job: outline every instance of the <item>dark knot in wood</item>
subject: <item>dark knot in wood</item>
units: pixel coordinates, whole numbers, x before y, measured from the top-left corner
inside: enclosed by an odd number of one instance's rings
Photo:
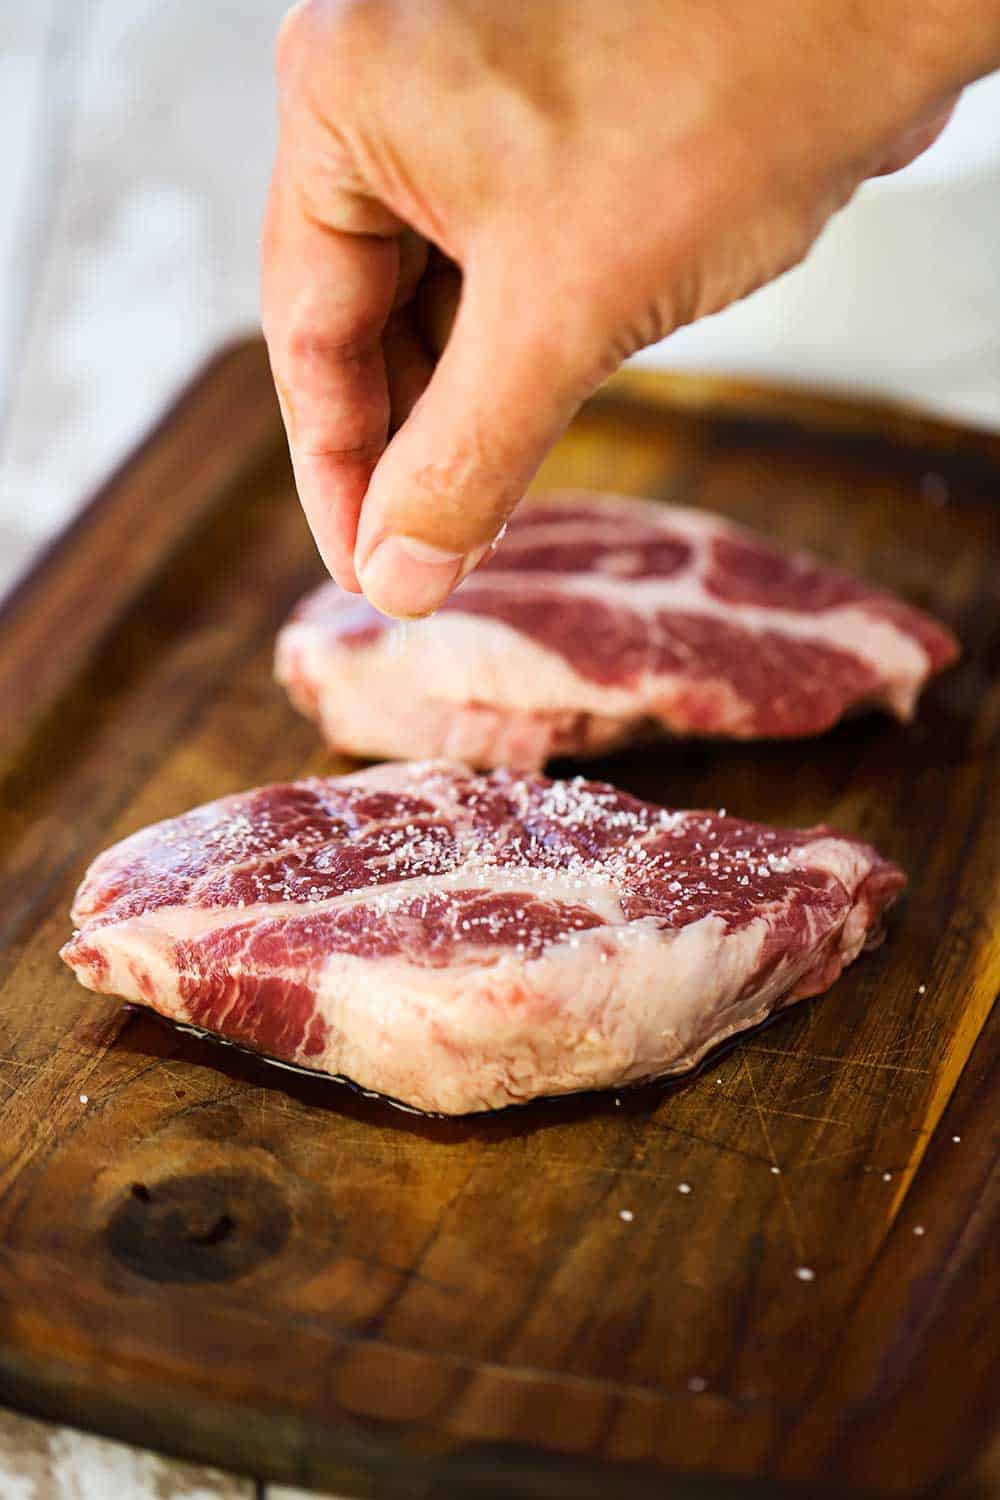
[[[105,1231],[108,1248],[118,1262],[140,1276],[159,1282],[221,1282],[240,1278],[282,1251],[287,1241],[291,1222],[290,1213],[277,1188],[264,1177],[241,1173],[212,1172],[171,1177],[157,1183],[136,1182],[114,1209]]]

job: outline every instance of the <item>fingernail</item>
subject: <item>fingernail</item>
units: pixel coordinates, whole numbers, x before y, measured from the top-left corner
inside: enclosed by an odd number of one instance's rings
[[[429,614],[441,604],[463,575],[467,562],[466,555],[447,552],[415,538],[404,536],[390,536],[380,542],[357,572],[365,595],[382,613],[403,618],[413,618]]]

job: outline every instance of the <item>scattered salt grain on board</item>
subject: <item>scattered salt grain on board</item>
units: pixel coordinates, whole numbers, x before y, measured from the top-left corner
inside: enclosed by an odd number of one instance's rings
[[[771,1174],[776,1175],[780,1175],[780,1168],[776,1165],[771,1165],[770,1170]]]
[[[953,1142],[957,1143],[961,1141],[961,1136],[956,1134],[952,1138]]]
[[[925,1229],[923,1225],[918,1225],[914,1227],[913,1232],[915,1236],[923,1236],[925,1232]]]
[[[79,1096],[79,1100],[81,1104],[86,1105],[89,1101],[89,1096],[85,1093],[81,1093]]]
[[[691,1191],[691,1185],[685,1182],[683,1182],[678,1185],[678,1192],[684,1194],[689,1194]]]
[[[918,987],[917,993],[920,995],[924,995],[926,992],[926,985],[922,984]]]
[[[891,1181],[892,1177],[891,1172],[885,1171],[882,1175],[882,1180],[887,1182]]]
[[[687,1384],[689,1391],[696,1393],[704,1392],[707,1388],[707,1381],[704,1377],[694,1376],[688,1380]]]
[[[813,1280],[815,1276],[815,1272],[811,1267],[801,1266],[796,1268],[794,1274],[799,1280],[808,1282]]]
[[[634,1212],[628,1209],[622,1209],[619,1214],[620,1219],[626,1222],[632,1222],[634,1219]]]

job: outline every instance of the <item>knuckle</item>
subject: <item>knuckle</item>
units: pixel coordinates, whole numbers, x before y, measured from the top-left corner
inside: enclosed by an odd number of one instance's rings
[[[309,52],[316,25],[317,0],[299,0],[286,14],[279,28],[275,48],[275,66],[280,87],[294,86],[300,74],[305,59]]]
[[[305,324],[296,325],[285,331],[279,351],[282,367],[288,380],[299,387],[306,387],[314,383],[332,367],[359,359],[370,354],[382,331],[382,319],[355,314],[343,328],[319,328]]]
[[[367,60],[377,57],[383,45],[392,7],[388,0],[299,0],[287,13],[279,29],[276,46],[276,69],[280,87],[294,87],[305,69],[312,68],[320,58],[325,89],[335,91],[340,86],[355,86],[359,75]]]

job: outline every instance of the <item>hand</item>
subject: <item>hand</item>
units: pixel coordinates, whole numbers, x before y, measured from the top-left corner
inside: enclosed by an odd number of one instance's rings
[[[363,590],[382,611],[407,616],[430,612],[483,556],[547,451],[582,401],[633,351],[755,289],[801,259],[823,226],[866,177],[903,165],[933,140],[962,84],[1000,59],[999,0],[537,0],[518,6],[507,0],[313,0],[290,11],[279,40],[280,144],[266,217],[263,254],[263,321],[302,503],[329,571],[345,589]]]

